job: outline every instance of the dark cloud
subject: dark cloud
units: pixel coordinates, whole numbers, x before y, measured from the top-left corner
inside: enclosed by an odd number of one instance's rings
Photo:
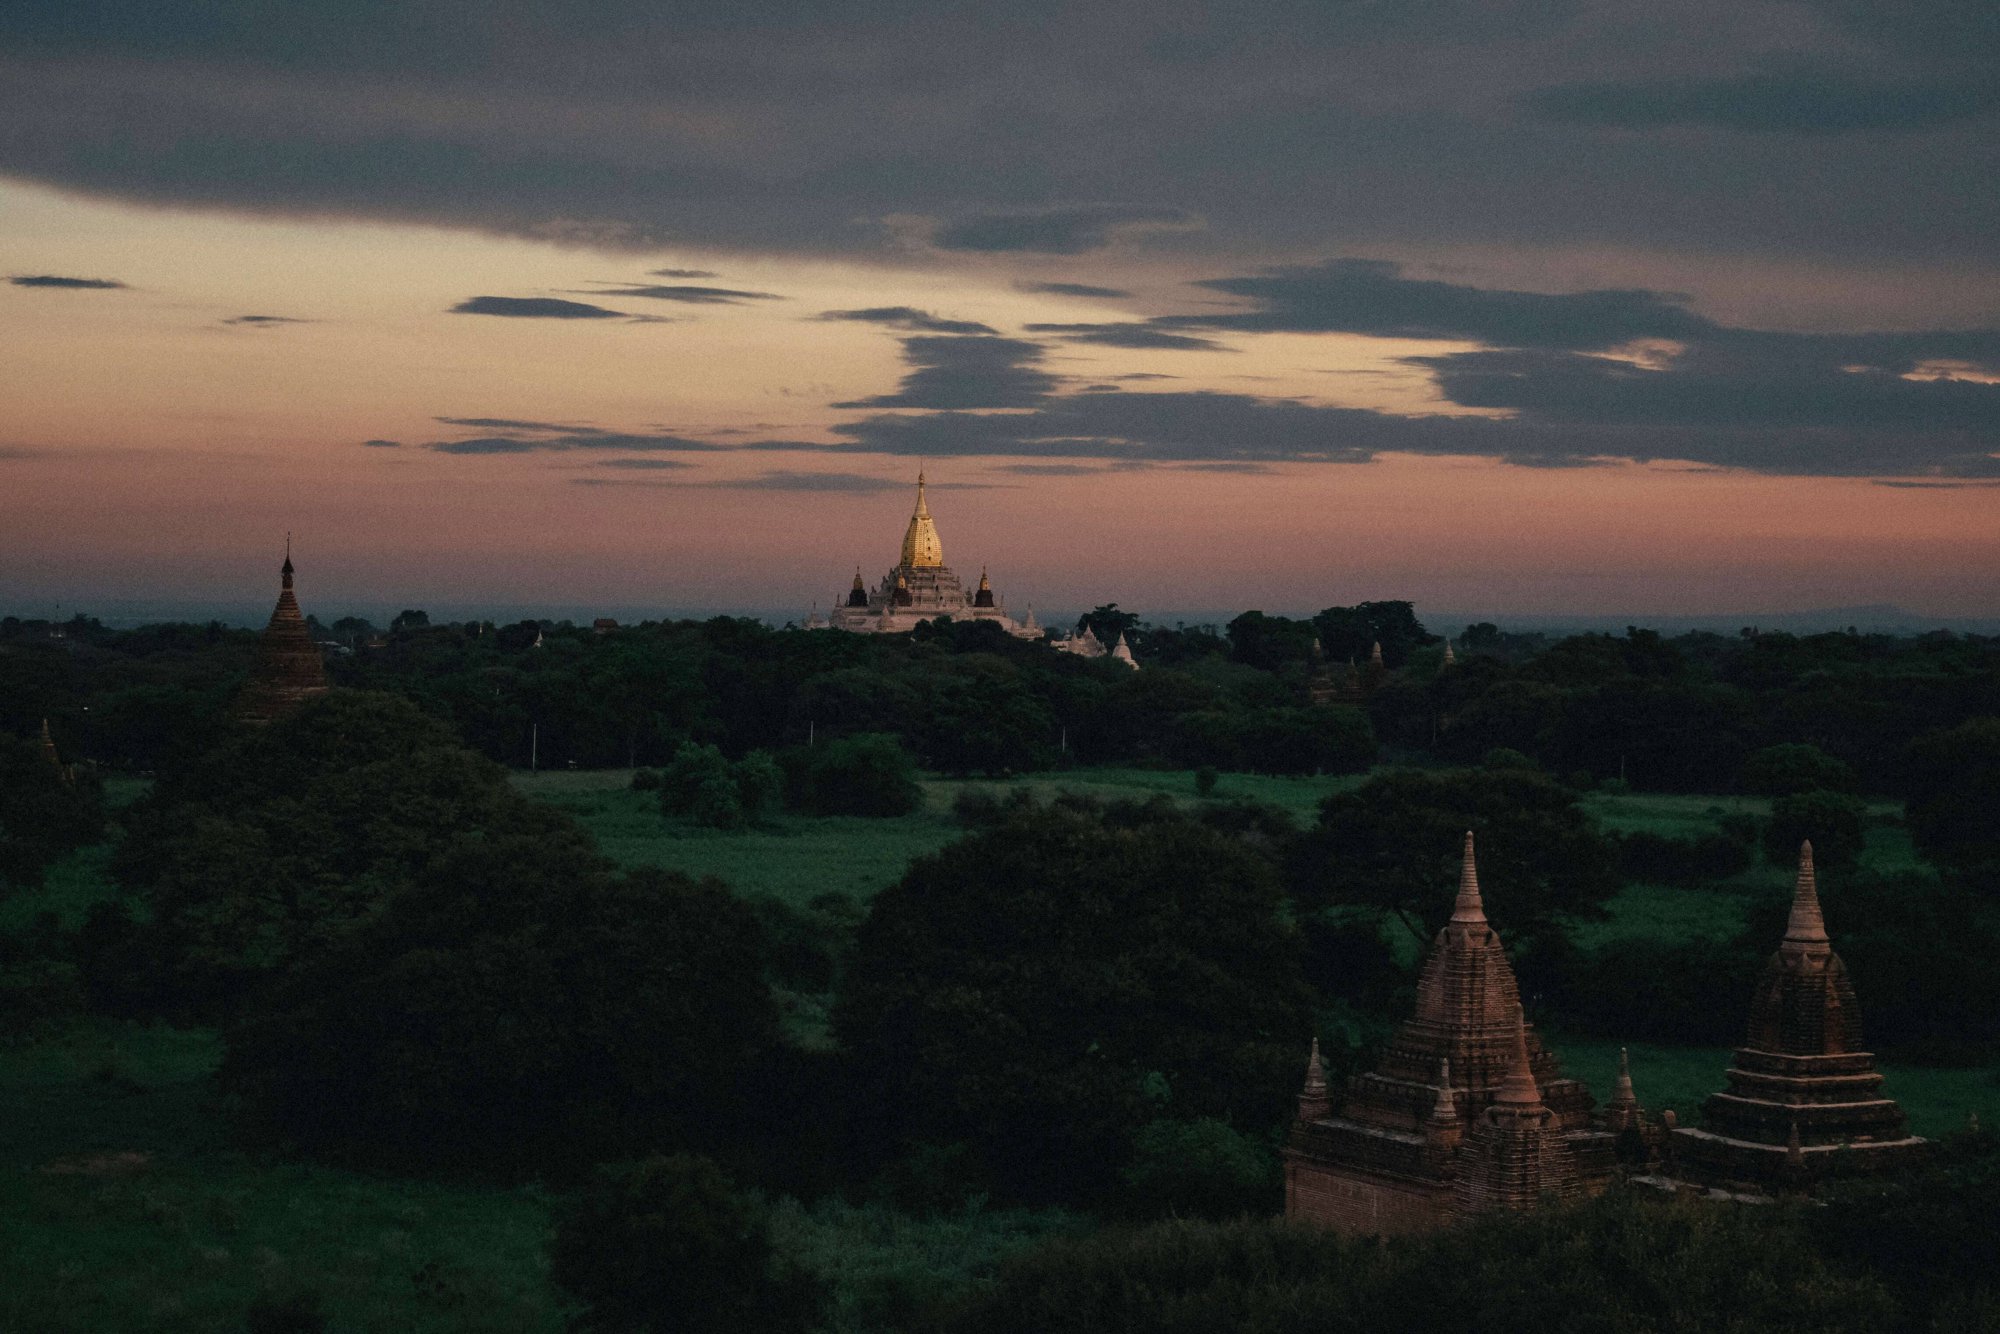
[[[77,290],[126,290],[128,285],[122,281],[54,275],[14,275],[7,280],[16,287]]]
[[[664,277],[678,279],[708,279],[720,276],[717,272],[698,269],[664,268],[649,271],[649,276]]]
[[[943,223],[932,234],[931,243],[940,249],[987,252],[1017,252],[1072,255],[1104,248],[1122,231],[1148,227],[1186,227],[1193,221],[1188,213],[1178,208],[1117,205],[1097,205],[1043,210],[1019,210],[976,215]]]
[[[244,315],[225,319],[220,322],[226,325],[260,328],[309,323],[314,321],[288,317],[265,315]]]
[[[1312,266],[1277,268],[1260,275],[1206,280],[1195,285],[1252,301],[1257,308],[1247,312],[1168,316],[1152,322],[1170,328],[1202,327],[1257,332],[1342,332],[1384,337],[1473,341],[1502,346],[1589,349],[1612,347],[1641,338],[1686,339],[1714,331],[1713,323],[1687,310],[1679,296],[1644,290],[1595,290],[1567,295],[1483,288],[1404,276],[1401,265],[1379,259],[1339,258]]]
[[[1015,283],[1017,290],[1030,293],[1097,299],[1129,299],[1133,293],[1124,290],[1069,282],[1024,282]]]
[[[518,431],[575,435],[608,434],[599,428],[588,426],[505,418],[440,416],[433,419],[442,424],[489,430]]]
[[[890,0],[833,8],[818,0],[577,0],[220,3],[187,7],[122,0],[13,0],[0,7],[0,173],[69,189],[158,205],[464,227],[639,255],[715,252],[900,257],[934,227],[939,245],[990,253],[1080,253],[1115,239],[1119,226],[1205,221],[1206,232],[1172,237],[1174,248],[1256,256],[1304,253],[1330,236],[1451,247],[1749,254],[1944,263],[2000,257],[2000,193],[1966,188],[2000,169],[2000,147],[1980,123],[1951,119],[1963,90],[1987,88],[1999,48],[1991,0],[1934,0],[1916,7],[1857,0],[1727,6],[1690,0],[1341,0],[1265,0],[1253,5],[1036,0],[1026,21],[1001,23],[979,7]],[[1868,71],[1845,88],[1825,75],[1804,119],[1922,124],[1885,145],[1880,134],[1816,135],[1805,153],[1786,136],[1613,134],[1521,104],[1537,88],[1602,118],[1604,93],[1642,70],[1665,87],[1672,116],[1762,116],[1728,109],[1760,91],[1734,88],[1770,49],[1819,69]]]
[[[598,461],[594,466],[613,469],[650,471],[690,469],[697,466],[687,461],[651,458],[618,458]]]
[[[1920,381],[1873,369],[1844,370],[1834,365],[1773,370],[1753,360],[1734,362],[1712,353],[1692,369],[1643,367],[1615,359],[1551,351],[1489,351],[1414,360],[1436,371],[1439,388],[1448,399],[1463,406],[1518,411],[1537,421],[1661,427],[1815,428],[1855,432],[1967,432],[2000,445],[2000,386],[1955,379]]]
[[[823,321],[873,323],[909,331],[945,334],[996,334],[997,330],[983,323],[940,318],[917,308],[906,306],[889,306],[847,310],[824,311],[816,318]]]
[[[1585,82],[1540,89],[1523,99],[1531,114],[1559,123],[1638,130],[1675,126],[1706,126],[1746,132],[1833,135],[1866,132],[1906,133],[1987,117],[2000,109],[2000,86],[1993,83],[1892,82],[1860,78],[1846,73],[1796,70],[1713,79],[1696,78],[1629,83]]]
[[[466,300],[451,308],[451,313],[458,313],[523,318],[581,319],[626,318],[624,313],[594,305],[553,298],[513,298],[493,296],[477,296]]]
[[[1030,332],[1051,334],[1067,342],[1137,349],[1225,351],[1233,350],[1211,339],[1171,331],[1154,325],[1133,323],[1035,323],[1024,326]]]
[[[370,439],[361,442],[364,447],[382,449],[390,449],[401,448],[401,441],[386,439]]]
[[[841,408],[917,408],[939,410],[1030,407],[1038,404],[1058,386],[1059,379],[1035,366],[1046,350],[1035,342],[991,336],[949,336],[919,335],[903,339],[904,357],[913,367],[895,393],[834,404]]]
[[[692,285],[636,285],[595,291],[588,294],[606,297],[632,297],[700,305],[741,304],[753,301],[781,300],[787,299],[772,293]]]
[[[606,450],[683,452],[717,452],[743,446],[719,446],[709,442],[666,434],[641,434],[591,432],[575,434],[481,436],[427,443],[424,448],[441,453],[456,455],[487,455]]]

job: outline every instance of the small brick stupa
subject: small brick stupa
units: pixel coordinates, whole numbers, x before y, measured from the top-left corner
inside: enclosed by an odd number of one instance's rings
[[[1451,919],[1437,936],[1419,977],[1416,1013],[1389,1042],[1376,1071],[1352,1077],[1336,1111],[1314,1044],[1299,1110],[1286,1150],[1286,1216],[1320,1222],[1352,1236],[1430,1231],[1487,1208],[1529,1208],[1544,1199],[1600,1191],[1617,1174],[1620,1144],[1643,1146],[1645,1126],[1627,1082],[1610,1120],[1594,1119],[1592,1097],[1582,1082],[1566,1077],[1523,1017],[1517,983],[1499,939],[1485,917],[1478,881],[1472,835],[1466,834],[1461,880]]]
[[[1747,1038],[1726,1073],[1727,1088],[1705,1100],[1703,1128],[1676,1128],[1668,1139],[1674,1178],[1716,1189],[1766,1194],[1803,1191],[1826,1177],[1884,1173],[1908,1167],[1928,1150],[1928,1141],[1909,1135],[1904,1111],[1882,1092],[1883,1079],[1863,1045],[1856,994],[1842,959],[1832,949],[1819,902],[1811,844],[1802,845],[1786,936],[1767,964],[1752,1000]]]
[[[294,573],[288,542],[285,560],[281,568],[281,591],[270,620],[261,637],[250,676],[236,702],[235,714],[239,721],[257,725],[268,724],[310,698],[328,691],[322,654],[312,640],[293,591]]]

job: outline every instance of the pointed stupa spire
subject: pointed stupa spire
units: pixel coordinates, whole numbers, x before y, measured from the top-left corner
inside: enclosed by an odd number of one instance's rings
[[[1331,1113],[1331,1098],[1316,1034],[1311,1044],[1305,1081],[1298,1099],[1298,1115],[1300,1120],[1309,1121],[1321,1119]]]
[[[912,568],[937,568],[943,566],[941,542],[927,506],[925,473],[920,467],[915,507],[903,542],[900,565]]]
[[[281,588],[287,590],[293,587],[294,569],[291,558],[291,535],[288,530],[286,537],[286,544],[284,561],[281,567]]]
[[[1383,652],[1380,642],[1376,641],[1371,645],[1370,666],[1378,668],[1384,666]]]
[[[1794,896],[1783,944],[1785,948],[1804,949],[1827,946],[1829,941],[1818,897],[1811,841],[1801,843]]]
[[[1455,664],[1455,655],[1452,641],[1447,637],[1444,646],[1442,663],[1447,667]]]
[[[1440,1058],[1438,1075],[1438,1091],[1430,1119],[1435,1122],[1456,1121],[1458,1117],[1455,1100],[1453,1096],[1449,1058]]]
[[[1539,1105],[1542,1100],[1539,1088],[1534,1078],[1526,1041],[1526,1025],[1524,1008],[1517,1006],[1511,1058],[1508,1073],[1495,1095],[1495,1103],[1519,1107]]]
[[[1476,858],[1473,832],[1469,830],[1464,834],[1461,877],[1451,921],[1457,924],[1484,926],[1488,924],[1483,908],[1483,902],[1477,876]]]
[[[63,769],[58,749],[54,743],[48,718],[44,717],[41,722],[39,745],[44,758],[59,771]]]
[[[1627,1048],[1620,1048],[1618,1071],[1615,1082],[1611,1105],[1616,1106],[1636,1105],[1636,1097],[1630,1073],[1629,1056]]]

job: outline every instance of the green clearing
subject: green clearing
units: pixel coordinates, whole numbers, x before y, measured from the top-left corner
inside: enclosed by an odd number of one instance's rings
[[[532,1192],[389,1180],[318,1167],[257,1161],[229,1147],[226,1116],[216,1104],[211,1077],[221,1046],[212,1031],[99,1024],[26,1048],[0,1050],[0,1125],[0,1329],[29,1331],[163,1331],[241,1329],[253,1302],[317,1301],[340,1331],[551,1331],[561,1328],[561,1311],[543,1276],[547,1206]]]
[[[1141,799],[1162,793],[1190,805],[1196,802],[1193,773],[1122,769],[1083,769],[1056,775],[991,781],[928,779],[924,807],[910,815],[885,819],[780,815],[761,827],[725,833],[662,816],[655,793],[631,791],[629,770],[572,771],[514,775],[520,791],[565,810],[588,828],[608,856],[623,866],[668,868],[696,876],[716,876],[745,894],[769,894],[797,907],[831,891],[865,901],[901,877],[909,862],[960,837],[965,832],[950,813],[957,794],[968,786],[1004,792],[1027,788],[1044,800],[1066,790],[1105,799]],[[1282,778],[1234,774],[1221,776],[1215,799],[1245,798],[1280,806],[1302,822],[1311,818],[1324,796],[1360,782],[1360,778]]]

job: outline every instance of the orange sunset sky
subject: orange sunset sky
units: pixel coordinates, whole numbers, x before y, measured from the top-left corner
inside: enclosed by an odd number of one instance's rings
[[[306,606],[324,617],[421,605],[441,614],[748,611],[793,616],[892,564],[920,465],[952,566],[988,569],[1009,605],[1063,612],[1110,600],[1143,612],[1298,611],[1385,597],[1470,616],[1739,614],[1890,604],[1944,619],[2000,617],[2000,281],[1991,70],[1963,52],[1810,5],[1649,7],[1581,4],[1567,17],[1441,4],[1423,32],[1381,17],[1335,30],[1285,3],[1241,29],[1205,7],[1050,7],[1022,25],[894,6],[845,20],[780,3],[742,15],[590,4],[597,26],[500,6],[443,46],[433,23],[350,42],[337,4],[285,38],[276,12],[196,25],[129,8],[25,5],[0,29],[0,611],[126,618],[255,611],[292,532]]]

